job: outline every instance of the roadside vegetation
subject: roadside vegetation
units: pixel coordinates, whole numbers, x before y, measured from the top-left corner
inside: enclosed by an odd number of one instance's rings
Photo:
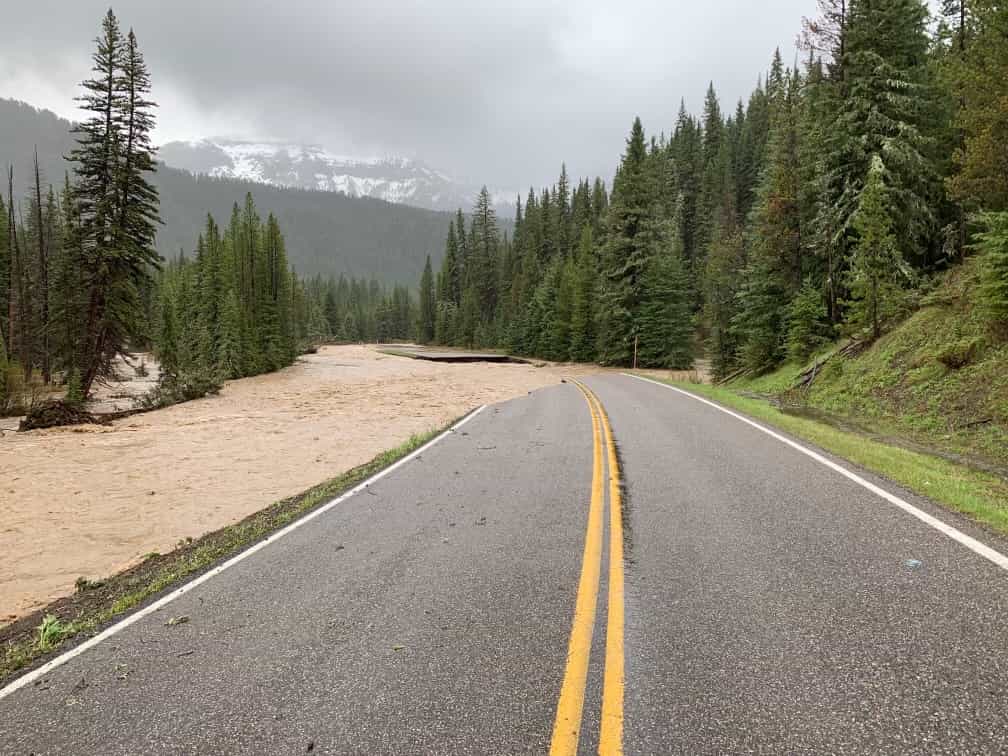
[[[48,655],[61,649],[72,640],[81,640],[97,633],[104,626],[158,595],[179,585],[268,536],[313,509],[333,499],[417,449],[443,431],[439,429],[414,436],[404,443],[377,456],[369,462],[322,483],[301,494],[281,500],[235,524],[193,540],[180,542],[177,549],[167,554],[150,554],[138,565],[124,572],[99,580],[82,577],[77,581],[77,592],[31,615],[0,629],[0,685],[27,666],[39,663]]]
[[[997,324],[992,323],[979,300],[983,281],[982,258],[973,258],[948,272],[943,283],[922,298],[921,307],[878,339],[856,350],[849,349],[850,341],[838,341],[805,362],[791,361],[762,376],[739,376],[723,385],[733,390],[764,397],[793,413],[808,410],[828,419],[854,425],[880,435],[889,435],[1000,467],[1008,476],[1008,343]],[[845,347],[857,354],[843,354]]]

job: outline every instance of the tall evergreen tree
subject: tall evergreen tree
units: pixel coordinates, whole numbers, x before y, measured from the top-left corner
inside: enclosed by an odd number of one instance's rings
[[[881,158],[876,155],[872,160],[868,175],[853,222],[858,238],[849,274],[851,297],[849,322],[857,329],[870,329],[873,339],[880,336],[883,322],[895,312],[898,306],[899,277],[903,269],[895,236],[893,232],[892,211],[885,183],[886,168]]]
[[[641,119],[635,118],[613,187],[605,224],[606,238],[602,255],[602,312],[599,337],[599,356],[603,364],[630,365],[637,332],[636,314],[641,298],[642,278],[648,259],[648,248],[643,232],[648,220],[652,196],[646,166],[647,152]]]
[[[145,99],[150,83],[133,35],[124,42],[111,9],[104,19],[93,60],[95,77],[83,82],[82,107],[92,114],[78,128],[78,145],[72,153],[77,177],[76,194],[87,273],[85,284],[88,299],[84,335],[79,348],[83,390],[86,396],[96,378],[109,375],[115,357],[125,350],[142,314],[139,292],[159,258],[153,248],[157,195],[143,175],[154,169],[148,135],[153,125],[152,104]]]
[[[424,344],[431,342],[434,338],[435,322],[435,296],[432,267],[430,257],[428,254],[420,284],[419,307],[419,326],[418,331],[419,341]]]
[[[902,258],[919,264],[931,260],[935,251],[931,242],[936,223],[933,209],[940,192],[934,160],[930,118],[933,111],[933,92],[928,65],[927,9],[920,0],[860,0],[848,7],[843,36],[842,79],[823,82],[828,89],[824,165],[819,191],[820,204],[817,219],[820,247],[830,258],[830,282],[842,281],[858,236],[852,221],[858,209],[873,155],[885,155],[887,201],[893,213],[893,232]]]
[[[1008,212],[987,213],[982,218],[984,229],[978,236],[978,245],[983,255],[981,298],[991,316],[1004,324],[1008,324]]]
[[[972,206],[992,211],[1008,210],[1008,43],[1008,5],[990,0],[976,0],[971,4],[972,14],[964,19],[974,30],[966,55],[956,60],[951,81],[961,102],[956,123],[963,133],[963,143],[955,154],[956,174],[950,178],[951,189],[956,198]]]
[[[596,335],[594,303],[598,276],[594,251],[592,227],[587,224],[582,230],[574,270],[574,277],[571,306],[569,359],[576,362],[589,362],[595,358]]]
[[[693,365],[693,335],[692,302],[689,279],[677,240],[673,237],[660,240],[660,246],[650,258],[643,279],[644,296],[639,317],[640,333],[638,364],[642,367],[654,367],[678,369],[687,369]]]
[[[820,289],[813,284],[811,278],[807,278],[789,306],[788,320],[787,343],[788,354],[791,359],[803,362],[819,349],[829,342],[831,333],[828,321],[828,315],[823,294]]]
[[[473,289],[480,324],[486,325],[492,322],[497,304],[497,269],[500,240],[495,211],[487,188],[484,186],[479,193],[473,213],[472,240],[468,255],[469,259],[469,270],[468,283]]]

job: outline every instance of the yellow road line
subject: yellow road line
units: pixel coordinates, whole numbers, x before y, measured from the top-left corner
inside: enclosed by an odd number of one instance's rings
[[[579,739],[592,636],[595,619],[601,567],[604,497],[602,468],[603,464],[600,418],[583,388],[591,410],[593,433],[593,467],[591,499],[582,565],[568,650],[564,678],[557,707],[550,750],[551,756],[576,756]]]
[[[609,478],[609,550],[608,609],[599,752],[603,756],[618,756],[622,754],[624,683],[624,587],[622,506],[619,466],[609,418],[598,396],[579,381],[571,381],[585,397],[590,409],[593,431],[593,465],[592,494],[582,567],[564,678],[555,721],[550,754],[572,756],[577,753],[592,638],[600,580],[604,501],[603,480],[603,439],[605,445]]]
[[[610,535],[608,605],[602,711],[599,745],[599,755],[604,756],[614,756],[623,754],[624,688],[624,577],[622,508],[620,470],[608,415],[599,398],[589,389],[596,403],[603,427],[608,455],[609,487]]]

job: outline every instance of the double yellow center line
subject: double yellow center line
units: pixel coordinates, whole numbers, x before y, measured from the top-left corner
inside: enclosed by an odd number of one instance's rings
[[[609,516],[608,610],[601,724],[599,738],[599,755],[622,754],[624,670],[624,593],[622,509],[619,466],[609,419],[598,397],[583,383],[571,381],[585,396],[591,413],[593,432],[593,471],[590,506],[582,565],[568,650],[566,667],[555,719],[550,752],[552,756],[573,756],[577,753],[600,581],[605,509],[604,470],[608,466]]]

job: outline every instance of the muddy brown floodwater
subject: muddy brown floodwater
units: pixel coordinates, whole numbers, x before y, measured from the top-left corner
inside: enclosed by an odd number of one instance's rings
[[[328,347],[277,373],[229,382],[218,396],[132,417],[108,427],[88,426],[0,435],[0,624],[12,620],[71,592],[78,577],[101,578],[134,564],[150,551],[168,552],[180,541],[231,524],[279,499],[290,496],[363,463],[414,434],[440,427],[480,404],[502,401],[560,381],[561,377],[597,371],[595,367],[510,364],[442,364],[386,355],[366,346]]]

